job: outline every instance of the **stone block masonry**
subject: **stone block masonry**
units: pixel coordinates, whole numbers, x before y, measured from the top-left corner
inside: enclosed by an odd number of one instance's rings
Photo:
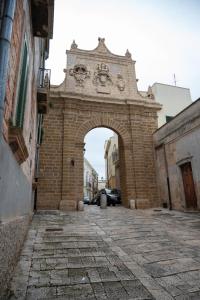
[[[131,210],[121,207],[108,207],[106,211],[92,205],[86,207],[85,212],[61,212],[57,211],[39,212],[35,214],[18,264],[13,274],[13,279],[10,286],[11,300],[22,300],[41,299],[45,300],[58,299],[83,300],[87,299],[106,300],[131,300],[135,299],[152,300],[169,300],[200,299],[200,247],[199,224],[199,215],[189,214],[165,210],[156,211],[152,209],[143,211],[139,210]]]
[[[120,159],[120,174],[123,198],[123,204],[128,208],[130,199],[136,199],[138,208],[146,208],[158,205],[157,190],[155,178],[155,171],[153,155],[152,133],[156,128],[156,113],[154,109],[147,113],[145,109],[134,105],[130,108],[125,105],[106,103],[102,104],[97,102],[93,103],[76,99],[62,98],[58,99],[52,96],[51,100],[52,106],[49,110],[49,114],[44,117],[44,134],[40,157],[40,176],[38,190],[38,196],[37,209],[59,209],[76,210],[78,201],[82,199],[83,189],[83,148],[85,135],[92,129],[98,127],[106,127],[112,129],[120,136],[119,143],[119,148],[121,152]],[[131,118],[129,121],[129,109],[131,109]],[[139,116],[140,122],[136,122]]]
[[[88,51],[78,49],[74,41],[71,47],[71,51],[67,51],[68,57],[64,82],[59,86],[52,86],[50,94],[51,107],[48,114],[44,120],[44,138],[41,150],[37,209],[46,209],[77,210],[78,202],[83,199],[83,152],[85,135],[91,130],[98,127],[107,127],[118,134],[119,144],[120,182],[123,205],[129,208],[129,200],[134,199],[138,208],[146,208],[158,205],[157,189],[155,172],[152,135],[157,127],[157,112],[160,108],[151,95],[142,96],[137,90],[136,77],[134,68],[135,62],[128,51],[124,56],[113,55],[106,47],[103,39],[99,38],[99,44],[95,50]]]

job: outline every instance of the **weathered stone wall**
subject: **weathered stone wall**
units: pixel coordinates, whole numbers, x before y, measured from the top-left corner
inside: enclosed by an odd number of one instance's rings
[[[0,259],[0,295],[3,295],[15,264],[28,227],[28,222],[33,212],[33,200],[34,192],[32,189],[32,184],[34,180],[36,143],[37,137],[37,82],[38,70],[40,66],[42,52],[44,51],[42,41],[37,38],[34,38],[32,30],[31,6],[31,2],[27,0],[17,0],[15,10],[10,51],[7,84],[6,89],[4,122],[3,125],[3,135],[0,135]],[[27,44],[27,51],[28,79],[23,128],[16,127],[16,114],[20,80],[22,75],[21,72],[23,57],[24,40]],[[20,134],[16,135],[13,143],[16,147],[10,147],[10,133],[12,127]],[[21,161],[17,161],[17,157],[16,153],[21,147],[27,150]]]
[[[63,104],[63,100],[59,99],[58,103],[50,100],[51,106],[47,115],[45,115],[43,125],[43,140],[40,151],[40,169],[38,186],[37,201],[37,207],[41,209],[59,209],[59,203],[61,198],[62,190],[62,166],[66,161],[66,159],[63,163],[63,136],[64,125],[63,121],[64,117]]]
[[[111,53],[105,45],[105,39],[99,38],[98,46],[93,50],[80,50],[74,41],[69,51],[67,51],[68,57],[65,72],[65,78],[61,86],[51,86],[51,107],[49,115],[45,116],[44,137],[44,143],[41,150],[41,168],[38,193],[37,208],[57,208],[69,210],[75,210],[79,201],[83,199],[83,152],[85,135],[95,127],[108,127],[118,134],[119,142],[120,176],[123,204],[128,207],[130,199],[136,200],[138,209],[157,205],[157,194],[152,133],[157,129],[157,112],[160,108],[159,104],[155,102],[150,91],[143,97],[138,91],[135,70],[135,61],[131,59],[131,54],[127,51],[125,56],[119,56]]]
[[[17,82],[19,66],[21,50],[22,37],[24,33],[24,19],[23,0],[18,0],[20,1],[16,1],[16,8],[14,17],[12,37],[11,40],[11,47],[10,52],[9,65],[7,85],[6,91],[5,106],[4,125],[3,130],[5,138],[8,142],[8,137],[9,119],[11,118],[13,111],[14,103],[16,95],[17,84],[15,83]]]
[[[167,202],[169,207],[169,195],[167,185],[167,175],[169,178],[169,182],[171,195],[172,207],[173,209],[182,210],[186,210],[185,196],[181,171],[180,166],[186,162],[191,162],[193,177],[197,199],[197,206],[200,210],[200,156],[199,152],[200,130],[200,101],[198,100],[180,113],[171,121],[156,131],[154,135],[154,142],[156,155],[157,173],[158,183],[160,196],[162,203]]]
[[[122,186],[123,204],[128,207],[130,199],[137,199],[138,208],[144,208],[154,206],[158,203],[154,163],[152,134],[155,130],[157,125],[157,118],[155,110],[133,105],[124,105],[108,103],[93,102],[70,99],[55,98],[51,97],[51,108],[49,114],[45,116],[44,125],[44,141],[41,149],[40,164],[40,175],[37,205],[38,209],[51,208],[76,209],[78,201],[82,199],[83,193],[83,148],[85,135],[92,129],[98,127],[106,127],[112,129],[119,135],[120,168],[120,175]]]

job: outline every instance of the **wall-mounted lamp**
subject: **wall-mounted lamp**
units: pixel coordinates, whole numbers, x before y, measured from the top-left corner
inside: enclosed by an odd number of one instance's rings
[[[85,155],[86,150],[87,149],[83,148],[83,155]]]

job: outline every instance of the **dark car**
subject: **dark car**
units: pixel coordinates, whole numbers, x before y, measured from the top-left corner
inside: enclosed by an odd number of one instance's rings
[[[97,195],[92,199],[91,204],[93,205],[97,204],[97,198],[98,196]]]
[[[90,204],[90,200],[88,196],[84,196],[83,201],[84,204],[88,204],[89,205]]]
[[[108,206],[112,205],[115,206],[117,204],[121,204],[121,198],[120,191],[116,189],[110,189],[104,188],[106,189],[101,189],[98,194],[97,197],[97,205],[100,205],[100,201],[101,197],[102,194],[106,195],[107,200],[107,204]]]

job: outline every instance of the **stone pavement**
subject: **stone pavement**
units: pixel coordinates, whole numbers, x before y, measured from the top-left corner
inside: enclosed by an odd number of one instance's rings
[[[178,300],[183,299],[200,299],[200,213],[186,213],[164,210],[131,210],[121,207],[112,207],[102,210],[96,206],[86,206],[84,212],[61,212],[57,211],[47,212],[39,212],[35,215],[17,267],[11,285],[11,294],[10,299],[14,300],[31,299],[68,299],[72,300],[91,299],[107,299],[112,300],[135,299],[148,300],[152,299],[167,300],[174,299]]]

